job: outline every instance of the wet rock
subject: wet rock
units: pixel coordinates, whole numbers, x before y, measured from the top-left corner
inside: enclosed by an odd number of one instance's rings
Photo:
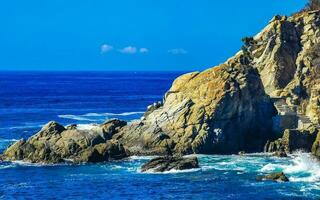
[[[269,180],[279,182],[288,182],[289,180],[287,176],[282,172],[276,172],[278,173],[273,173],[265,175],[259,176],[258,176],[255,178],[259,181],[264,181]]]
[[[161,157],[155,158],[149,161],[142,166],[141,169],[142,172],[150,171],[155,172],[161,172],[173,170],[184,170],[188,169],[199,168],[198,159],[195,157],[176,157],[168,156],[166,157]]]

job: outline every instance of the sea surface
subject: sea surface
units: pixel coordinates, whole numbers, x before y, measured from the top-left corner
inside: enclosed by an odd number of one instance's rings
[[[243,156],[233,155],[197,155],[200,161],[201,168],[183,171],[172,171],[164,173],[141,173],[139,167],[152,157],[131,157],[123,161],[97,164],[77,165],[46,165],[17,162],[0,162],[0,199],[298,199],[320,199],[320,164],[307,153],[297,152],[286,158],[275,158],[265,154],[251,154]],[[76,123],[84,127],[113,118],[120,118],[128,121],[140,118],[148,105],[156,101],[162,100],[163,95],[170,87],[174,79],[183,72],[0,72],[0,153],[12,143],[21,138],[27,138],[36,132],[46,123],[51,120],[55,120],[65,125]],[[290,182],[285,183],[265,182],[259,182],[254,179],[258,174],[283,171],[289,176]]]

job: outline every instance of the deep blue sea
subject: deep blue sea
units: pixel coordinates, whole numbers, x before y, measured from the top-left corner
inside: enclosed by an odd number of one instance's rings
[[[274,158],[264,154],[252,154],[244,156],[231,155],[227,156],[216,155],[212,156],[199,155],[201,169],[181,171],[172,171],[165,173],[140,173],[139,167],[151,157],[131,157],[124,161],[97,164],[77,165],[44,165],[19,162],[0,162],[0,199],[298,199],[320,199],[320,164],[312,158],[309,154],[298,152],[287,158]],[[170,87],[174,79],[182,73],[176,72],[0,72],[0,153],[13,142],[21,138],[26,138],[36,132],[46,123],[51,120],[55,120],[65,125],[76,123],[85,126],[96,123],[100,123],[111,118],[121,118],[129,121],[141,117],[147,106],[153,102],[161,100],[163,95]],[[284,171],[289,177],[290,183],[259,182],[255,180],[256,175],[276,171]]]

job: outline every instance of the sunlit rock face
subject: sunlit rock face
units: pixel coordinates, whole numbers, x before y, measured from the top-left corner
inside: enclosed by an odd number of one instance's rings
[[[195,72],[183,75],[175,80],[169,91],[165,94],[163,105],[151,112],[144,118],[126,127],[116,136],[134,153],[152,154],[157,153],[176,153],[180,154],[201,153],[233,153],[239,151],[260,151],[267,140],[272,140],[280,136],[272,131],[272,118],[278,114],[274,106],[274,99],[283,99],[286,105],[296,116],[290,127],[282,127],[283,131],[289,128],[308,129],[310,125],[317,128],[319,124],[320,106],[320,11],[313,11],[300,13],[290,17],[275,16],[266,27],[245,45],[245,50],[241,51],[224,63],[202,72]]]

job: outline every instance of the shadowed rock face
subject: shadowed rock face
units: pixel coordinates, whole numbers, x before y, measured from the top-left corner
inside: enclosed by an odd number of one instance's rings
[[[109,140],[104,137],[106,135],[112,135],[119,126],[124,125],[124,123],[117,123],[120,121],[110,121],[100,127],[97,127],[90,130],[79,130],[74,127],[71,129],[66,129],[61,125],[55,122],[50,122],[46,125],[36,134],[28,139],[27,141],[21,140],[10,146],[2,155],[2,159],[7,161],[20,160],[31,162],[56,163],[68,161],[77,162],[101,162],[116,159],[120,159],[126,157],[127,155],[122,145],[118,142],[114,140]],[[106,124],[115,127],[112,129],[105,130]]]

